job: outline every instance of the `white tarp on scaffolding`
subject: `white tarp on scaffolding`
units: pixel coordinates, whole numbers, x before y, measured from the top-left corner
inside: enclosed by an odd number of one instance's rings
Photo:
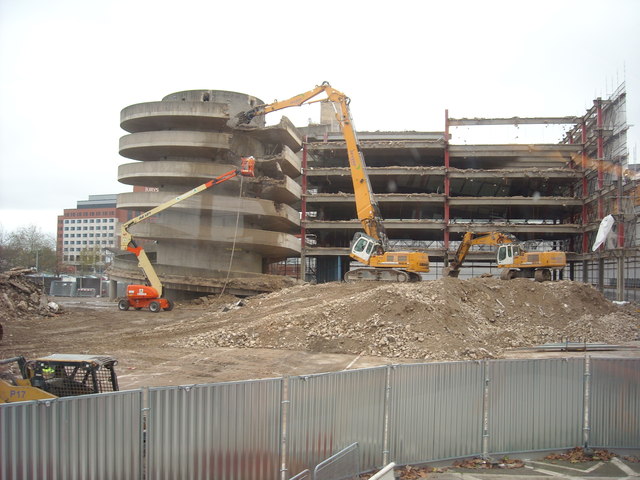
[[[600,224],[596,238],[591,251],[596,251],[606,240],[610,233],[612,228],[615,221],[612,215],[610,214],[603,218]]]

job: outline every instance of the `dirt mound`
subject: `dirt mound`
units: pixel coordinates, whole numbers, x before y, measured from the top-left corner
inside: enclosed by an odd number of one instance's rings
[[[242,306],[207,312],[195,322],[201,325],[197,334],[174,341],[169,345],[184,347],[252,347],[300,350],[328,353],[347,353],[435,360],[487,358],[499,357],[504,350],[558,341],[562,337],[590,342],[620,343],[638,338],[639,317],[635,310],[622,308],[612,304],[590,285],[568,281],[537,283],[523,278],[506,282],[493,278],[478,278],[467,280],[445,278],[414,284],[335,283],[297,286],[244,300]],[[176,333],[180,326],[163,327]]]

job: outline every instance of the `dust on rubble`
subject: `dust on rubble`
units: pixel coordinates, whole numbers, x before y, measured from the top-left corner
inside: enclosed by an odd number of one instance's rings
[[[640,317],[635,309],[616,306],[590,285],[569,281],[537,283],[523,278],[506,282],[493,278],[477,278],[466,280],[444,278],[439,280],[408,284],[335,283],[296,286],[246,299],[239,305],[211,308],[191,323],[192,335],[180,335],[183,326],[171,325],[157,328],[166,330],[168,346],[186,348],[228,347],[281,349],[328,353],[346,353],[388,357],[439,360],[499,358],[505,350],[557,341],[563,337],[589,342],[622,343],[638,339]]]

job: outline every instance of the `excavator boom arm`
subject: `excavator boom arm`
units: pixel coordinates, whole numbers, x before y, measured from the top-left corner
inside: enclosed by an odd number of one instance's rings
[[[336,117],[340,125],[345,140],[354,189],[357,216],[361,223],[366,234],[379,241],[384,251],[388,250],[388,239],[383,224],[378,204],[373,194],[364,159],[352,120],[349,107],[350,99],[343,93],[331,87],[329,83],[325,82],[313,89],[286,100],[258,106],[251,110],[238,115],[238,124],[249,123],[254,117],[290,107],[319,102],[331,102],[339,107]],[[326,98],[310,101],[322,93],[326,93]]]
[[[444,269],[444,276],[457,277],[460,269],[470,249],[474,245],[498,245],[506,243],[513,243],[514,239],[510,235],[499,232],[485,232],[477,234],[473,232],[466,232],[453,258],[449,264],[449,266]]]

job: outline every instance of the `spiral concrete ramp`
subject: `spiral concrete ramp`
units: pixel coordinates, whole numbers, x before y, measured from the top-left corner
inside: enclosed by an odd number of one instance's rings
[[[226,283],[225,292],[239,294],[253,294],[280,288],[288,283],[286,279],[263,274],[268,263],[300,255],[300,240],[295,236],[300,230],[300,218],[295,206],[300,201],[301,189],[294,179],[300,175],[300,162],[295,153],[301,149],[302,141],[294,126],[284,117],[279,125],[266,127],[263,118],[257,118],[247,127],[231,128],[228,121],[236,115],[264,102],[254,97],[243,93],[212,90],[195,90],[170,94],[158,102],[141,103],[124,108],[121,113],[121,127],[129,133],[120,138],[120,155],[134,161],[119,166],[118,181],[135,187],[133,192],[118,195],[117,207],[126,210],[131,218],[238,166],[241,156],[253,155],[256,160],[256,178],[237,177],[198,194],[130,228],[135,240],[147,251],[170,297],[181,298],[218,292]],[[121,285],[139,282],[144,278],[133,254],[122,253],[116,257],[109,273]]]

